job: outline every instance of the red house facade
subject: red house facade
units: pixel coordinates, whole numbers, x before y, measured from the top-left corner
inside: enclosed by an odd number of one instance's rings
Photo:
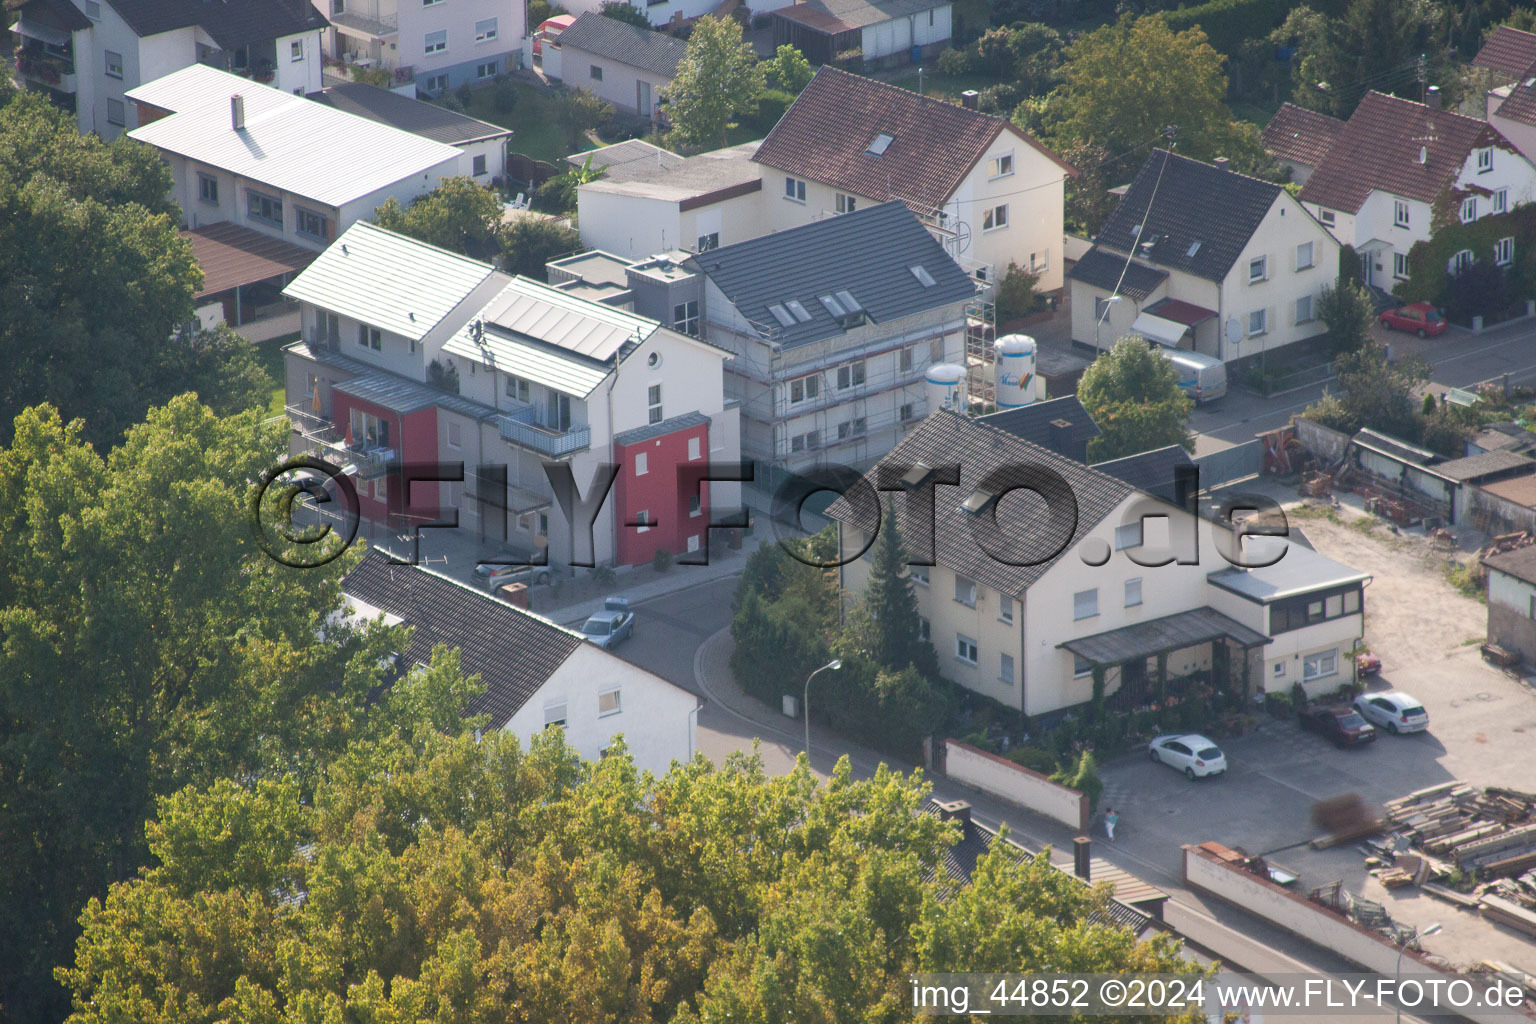
[[[641,564],[651,561],[660,549],[676,555],[699,550],[705,544],[709,510],[707,487],[692,487],[679,469],[691,465],[702,471],[709,453],[709,417],[694,412],[614,436],[614,458],[620,469],[613,491],[617,529],[615,561],[619,564]]]

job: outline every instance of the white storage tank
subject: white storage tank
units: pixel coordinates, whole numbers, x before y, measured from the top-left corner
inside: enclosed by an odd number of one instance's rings
[[[943,407],[963,414],[966,410],[966,405],[964,392],[965,369],[959,365],[947,363],[941,363],[930,366],[925,375],[928,395],[928,410],[931,413]]]
[[[1027,406],[1034,402],[1036,393],[1036,341],[1028,336],[1011,334],[997,340],[995,344],[996,403],[999,411]]]

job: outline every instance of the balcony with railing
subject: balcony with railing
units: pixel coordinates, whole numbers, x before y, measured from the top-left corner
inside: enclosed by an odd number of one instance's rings
[[[200,47],[198,53],[198,63],[257,81],[261,83],[273,82],[276,73],[275,48],[270,47],[272,54],[251,53],[247,48],[228,50]]]
[[[591,432],[588,426],[571,426],[562,430],[541,425],[542,416],[539,407],[530,405],[497,417],[500,435],[505,440],[548,455],[557,456],[572,454],[590,447]]]
[[[77,82],[75,64],[67,48],[56,48],[29,41],[26,45],[17,47],[14,52],[17,70],[23,78],[39,82],[58,92],[73,93],[77,91]]]
[[[332,0],[330,22],[339,29],[348,29],[368,37],[379,38],[396,35],[398,31],[398,13],[393,3],[384,4],[362,0]]]

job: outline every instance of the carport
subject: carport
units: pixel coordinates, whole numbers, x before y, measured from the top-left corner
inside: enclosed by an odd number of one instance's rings
[[[1105,693],[1112,708],[1131,709],[1166,696],[1171,681],[1177,689],[1199,675],[1188,672],[1170,680],[1168,673],[1169,656],[1198,649],[1198,655],[1209,654],[1209,683],[1228,692],[1234,683],[1246,699],[1250,679],[1248,653],[1271,642],[1270,638],[1207,606],[1057,644],[1084,660],[1105,676]],[[1109,672],[1115,672],[1119,686],[1111,692]]]

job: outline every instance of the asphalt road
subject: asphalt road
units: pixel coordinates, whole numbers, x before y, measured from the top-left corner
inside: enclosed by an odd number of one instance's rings
[[[1394,357],[1410,353],[1423,355],[1432,364],[1434,382],[1452,387],[1463,387],[1510,374],[1511,385],[1536,385],[1536,324],[1524,321],[1476,335],[1454,328],[1438,338],[1420,340],[1409,335],[1375,329],[1376,338],[1391,345]],[[1234,391],[1210,407],[1195,410],[1189,423],[1195,432],[1229,443],[1242,443],[1259,434],[1285,425],[1293,414],[1314,403],[1322,395],[1324,386],[1320,384],[1266,399]]]

